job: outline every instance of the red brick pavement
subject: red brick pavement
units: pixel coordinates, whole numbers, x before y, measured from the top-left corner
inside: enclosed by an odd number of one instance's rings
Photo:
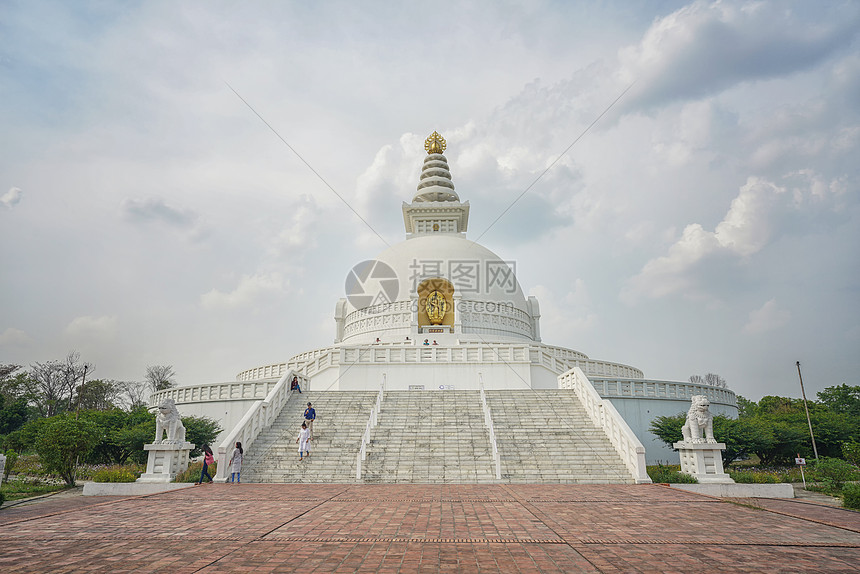
[[[0,569],[1,573],[48,572],[361,572],[860,572],[860,514],[836,508],[778,500],[756,500],[745,506],[654,485],[223,485],[205,486],[140,497],[90,499],[81,497],[5,509],[0,514]]]

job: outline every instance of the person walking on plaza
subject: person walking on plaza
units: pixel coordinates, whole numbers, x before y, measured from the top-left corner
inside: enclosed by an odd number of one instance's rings
[[[241,442],[236,441],[233,453],[227,465],[231,465],[231,482],[240,483],[240,477],[243,458],[243,450]]]
[[[296,441],[299,445],[299,449],[300,461],[303,460],[304,453],[310,454],[310,448],[309,444],[311,440],[310,431],[306,423],[302,423],[300,431]]]
[[[308,402],[307,407],[304,412],[304,417],[310,436],[313,437],[313,424],[316,417],[315,410],[310,402]]]
[[[199,481],[194,484],[198,485],[202,484],[204,476],[208,477],[210,483],[214,481],[208,471],[208,467],[214,463],[214,457],[213,453],[211,449],[207,444],[203,446],[204,457],[202,469],[201,474]]]

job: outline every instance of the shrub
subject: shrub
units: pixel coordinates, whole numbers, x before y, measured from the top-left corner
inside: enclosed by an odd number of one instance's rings
[[[42,463],[48,470],[55,472],[70,486],[74,486],[79,458],[84,456],[98,444],[100,433],[99,427],[91,421],[84,418],[77,419],[69,415],[59,415],[50,419],[40,430],[36,440],[36,448]]]
[[[5,495],[1,490],[0,493],[0,505],[2,505],[4,503],[5,499]]]
[[[843,443],[842,448],[843,458],[856,466],[860,467],[860,442],[853,441]]]
[[[186,471],[177,474],[174,482],[179,483],[195,483],[200,479],[203,462],[202,461],[192,462]],[[214,478],[217,470],[217,461],[208,467],[208,474]]]
[[[680,465],[667,465],[659,464],[655,466],[648,466],[647,471],[649,476],[654,483],[670,483],[693,484],[698,483],[697,479],[691,475],[680,472]]]
[[[9,476],[18,459],[18,454],[14,450],[8,449],[5,454],[6,458],[3,481],[8,481]]]
[[[737,483],[748,484],[758,484],[777,483],[781,482],[779,477],[771,473],[751,470],[743,471],[735,471],[729,470],[728,473],[733,480]]]
[[[45,475],[46,473],[41,464],[38,455],[34,455],[19,455],[15,466],[17,476],[38,476]]]
[[[92,474],[92,480],[96,482],[109,483],[133,482],[137,480],[143,472],[138,465],[116,465],[97,469]]]
[[[848,462],[840,459],[826,457],[822,457],[810,468],[815,480],[823,482],[828,487],[835,491],[839,491],[845,482],[860,479],[858,469]]]
[[[860,484],[853,483],[844,485],[842,490],[843,498],[843,507],[847,508],[860,510]]]

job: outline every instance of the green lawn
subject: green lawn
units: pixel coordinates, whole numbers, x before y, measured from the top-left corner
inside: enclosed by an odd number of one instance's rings
[[[4,495],[6,501],[18,500],[58,491],[68,488],[65,484],[36,483],[13,479],[8,482],[3,482],[0,486],[0,490]]]

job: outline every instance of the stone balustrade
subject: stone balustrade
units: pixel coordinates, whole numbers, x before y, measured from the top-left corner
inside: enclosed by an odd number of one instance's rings
[[[629,426],[610,401],[603,399],[594,388],[585,374],[579,367],[575,367],[559,376],[559,388],[573,390],[593,422],[603,430],[633,476],[636,483],[651,483],[646,471],[645,448]]]
[[[623,378],[605,378],[589,375],[589,380],[599,395],[605,398],[647,398],[688,400],[695,395],[706,395],[711,403],[737,407],[737,401],[735,393],[729,389],[693,383],[638,379],[634,380]]]
[[[231,400],[252,400],[265,398],[278,381],[274,380],[259,380],[217,383],[172,388],[153,393],[150,397],[149,404],[154,405],[160,404],[164,399],[171,398],[178,404],[197,402],[209,402]]]
[[[457,346],[428,346],[407,344],[393,345],[348,345],[334,346],[299,354],[284,363],[266,365],[240,372],[237,376],[238,381],[248,381],[277,376],[291,369],[310,377],[326,369],[346,364],[477,363],[527,363],[544,366],[556,374],[561,374],[575,366],[591,376],[629,378],[642,378],[643,372],[628,365],[590,359],[584,354],[568,349],[540,344],[528,344],[463,343]]]
[[[230,431],[217,447],[216,455],[218,464],[215,478],[215,482],[225,482],[230,474],[228,462],[236,442],[240,442],[246,452],[263,429],[267,428],[279,414],[291,395],[290,384],[292,377],[297,374],[290,371],[282,376],[272,387],[264,399],[255,401],[236,426]]]

